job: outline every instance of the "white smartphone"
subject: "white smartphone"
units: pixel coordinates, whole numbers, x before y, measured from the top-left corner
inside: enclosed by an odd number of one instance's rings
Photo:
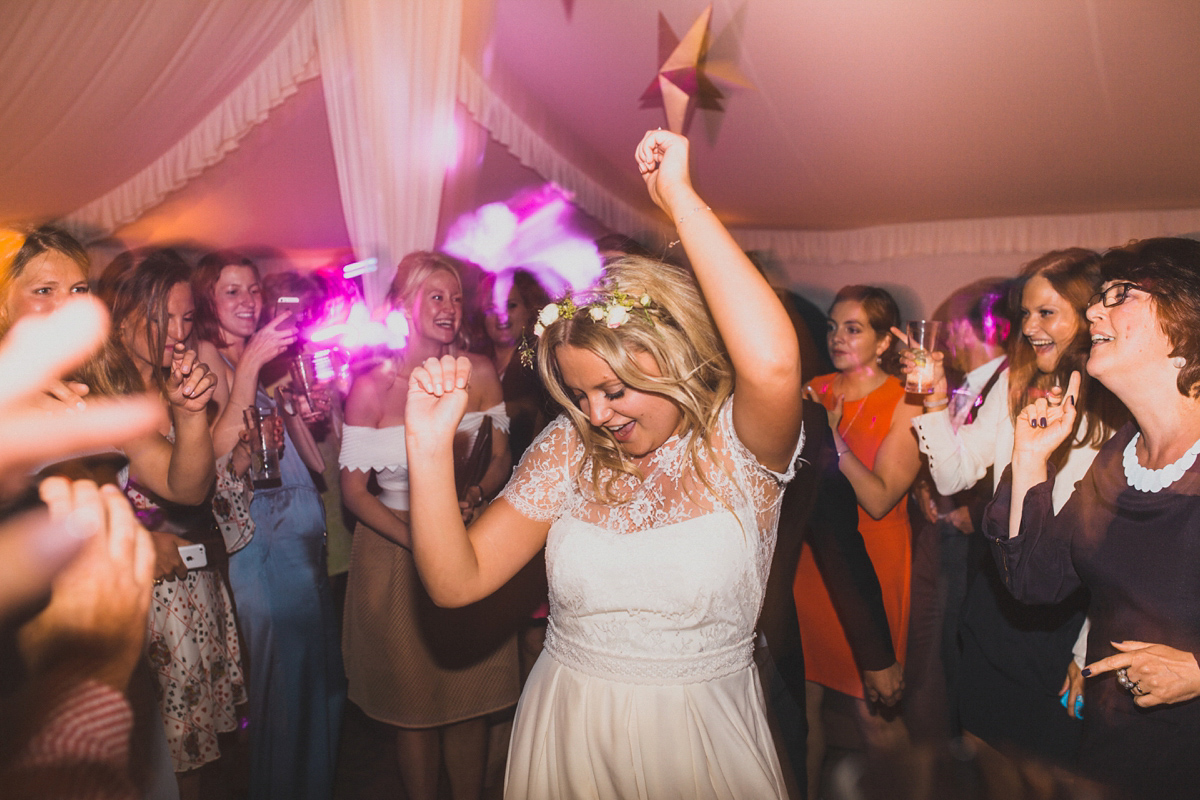
[[[183,560],[185,565],[189,570],[201,568],[207,566],[207,559],[205,546],[202,544],[190,544],[192,545],[180,546],[178,549],[180,555]]]

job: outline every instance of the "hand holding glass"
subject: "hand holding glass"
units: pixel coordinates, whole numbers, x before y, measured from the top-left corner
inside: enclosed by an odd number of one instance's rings
[[[934,389],[934,365],[930,354],[936,342],[940,322],[928,320],[916,320],[908,322],[907,329],[908,341],[913,365],[907,375],[905,388],[908,393],[927,394],[932,393]]]

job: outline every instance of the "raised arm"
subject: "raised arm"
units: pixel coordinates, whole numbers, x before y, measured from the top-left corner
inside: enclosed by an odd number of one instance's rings
[[[465,357],[444,356],[441,360],[430,359],[413,371],[410,379],[405,422],[411,503],[410,518],[414,557],[423,582],[431,598],[439,605],[455,607],[469,604],[490,595],[517,573],[545,544],[550,523],[531,520],[520,513],[502,497],[489,505],[468,531],[462,520],[456,494],[453,454],[453,436],[468,404],[468,386],[471,376],[471,361]]]
[[[1030,489],[1046,480],[1048,475],[1047,463],[1054,450],[1065,441],[1072,431],[1077,413],[1075,402],[1079,392],[1082,375],[1077,371],[1072,373],[1066,393],[1061,403],[1052,406],[1044,397],[1022,410],[1016,421],[1012,468],[1012,485],[1010,507],[1009,538],[1019,534],[1025,497]]]
[[[802,412],[799,344],[792,324],[776,294],[692,186],[688,166],[689,144],[684,137],[662,130],[647,133],[636,150],[638,166],[653,201],[671,217],[728,352],[737,377],[732,420],[739,437],[765,467],[784,472],[792,458],[800,430]]]
[[[216,377],[205,363],[200,361],[196,352],[177,343],[167,384],[167,400],[171,411],[175,435],[174,444],[158,433],[123,444],[123,449],[130,462],[131,473],[140,484],[166,500],[185,505],[198,505],[204,502],[215,480],[215,465],[212,441],[206,417],[207,406],[216,388]]]
[[[215,454],[219,457],[229,453],[237,443],[239,433],[243,426],[243,411],[255,405],[260,372],[266,363],[280,354],[296,340],[295,330],[280,326],[291,314],[283,314],[269,322],[249,339],[234,370],[217,370],[225,378],[223,390],[219,388],[214,398],[218,404],[218,415],[212,427],[212,434]]]

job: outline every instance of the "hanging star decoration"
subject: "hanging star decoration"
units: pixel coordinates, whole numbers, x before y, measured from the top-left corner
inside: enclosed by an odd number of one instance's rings
[[[696,20],[682,39],[676,37],[664,15],[659,12],[659,57],[661,64],[657,76],[640,98],[642,108],[663,107],[666,115],[668,129],[676,133],[683,133],[688,126],[695,108],[722,111],[721,101],[724,95],[713,79],[740,86],[750,87],[749,83],[731,60],[710,59],[710,31],[712,8],[710,4]]]

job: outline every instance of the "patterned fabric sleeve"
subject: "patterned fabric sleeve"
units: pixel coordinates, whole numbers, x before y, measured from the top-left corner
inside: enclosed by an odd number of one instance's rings
[[[531,519],[539,521],[551,521],[560,516],[569,495],[572,478],[571,465],[582,462],[582,444],[569,419],[563,414],[549,424],[538,436],[528,450],[501,494],[518,512]]]
[[[236,475],[233,468],[232,452],[217,460],[216,469],[217,476],[213,504],[213,512],[226,546],[227,553],[232,554],[248,544],[255,530],[255,525],[250,515],[250,505],[253,498],[253,493],[250,482],[243,476]]]

